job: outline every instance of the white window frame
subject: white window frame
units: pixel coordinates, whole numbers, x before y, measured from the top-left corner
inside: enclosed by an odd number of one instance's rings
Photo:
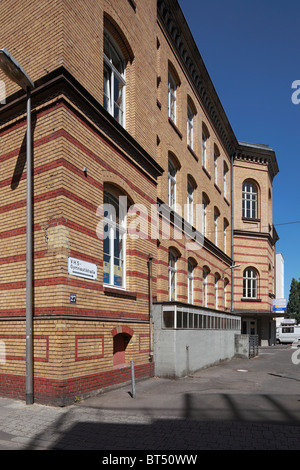
[[[169,159],[168,164],[168,205],[173,209],[175,209],[176,205],[176,183],[177,169],[175,165],[171,159]]]
[[[192,110],[190,106],[188,104],[187,107],[187,143],[192,150],[193,148],[193,125],[194,115]]]
[[[105,106],[105,99],[104,102],[104,108],[125,128],[126,95],[125,65],[125,60],[118,46],[113,39],[109,33],[106,30],[104,33],[104,40],[108,46],[111,51],[110,58],[103,52],[104,64],[104,72],[106,66],[110,76],[108,81],[106,79],[103,72],[103,93],[107,100],[107,106]],[[122,96],[121,105],[120,107],[118,101],[115,101],[115,86],[118,80],[122,87]],[[119,59],[121,66],[121,71],[118,70],[113,63],[112,55],[116,55]],[[122,118],[115,117],[115,108],[119,108],[118,109]],[[107,86],[107,91],[105,92],[106,84]]]
[[[209,271],[205,268],[203,268],[203,281],[202,285],[203,291],[203,306],[206,307],[207,307],[207,297],[208,291],[207,293],[208,277]]]
[[[216,273],[214,279],[215,296],[215,309],[218,309],[218,285],[219,277]]]
[[[205,197],[204,196],[202,200],[202,204],[203,224],[203,234],[206,238],[207,234],[207,209],[208,203]]]
[[[207,169],[207,142],[208,138],[205,132],[203,130],[202,132],[202,164],[205,169]]]
[[[194,285],[194,274],[193,276],[194,269],[194,265],[189,259],[188,262],[188,302],[189,304],[193,304],[194,296],[194,291],[193,293]]]
[[[228,170],[226,166],[225,165],[224,163],[223,176],[223,190],[224,196],[226,199],[227,195],[227,176]]]
[[[168,254],[169,258],[168,263],[168,281],[169,297],[169,301],[176,301],[177,299],[177,262],[178,258],[176,254],[170,249]],[[172,266],[172,261],[174,262],[174,266]]]
[[[224,249],[224,253],[228,252],[227,251],[227,230],[229,225],[225,219],[224,222],[223,237]]]
[[[218,182],[218,159],[219,155],[217,154],[215,150],[214,151],[214,182],[217,186]]]
[[[192,183],[188,177],[187,186],[187,219],[189,223],[193,226],[193,212],[194,206],[193,199],[194,187]]]
[[[169,70],[168,75],[168,115],[171,120],[176,124],[176,97],[177,85],[175,80],[173,76]]]
[[[214,214],[214,231],[215,245],[218,246],[218,223],[219,213],[217,209],[215,207]]]
[[[109,277],[108,282],[104,282],[103,278],[103,284],[112,287],[122,289],[126,289],[126,228],[127,218],[125,209],[115,195],[108,191],[105,191],[104,213],[103,228],[108,225],[109,252],[105,253],[103,248],[103,277],[104,273],[105,257],[108,257],[108,267]],[[117,231],[122,242],[122,249],[118,258],[119,260],[122,271],[122,285],[115,283],[115,259],[114,245],[116,237],[116,233]],[[119,207],[119,223],[116,222],[115,217],[115,209],[110,211],[105,210],[105,205],[112,206],[114,209],[117,203]]]
[[[227,308],[227,287],[229,283],[229,282],[226,278],[224,281],[224,308],[225,312]]]
[[[251,218],[256,219],[257,217],[257,199],[258,197],[257,190],[256,186],[252,183],[246,180],[243,184],[242,199],[242,213],[244,218]]]
[[[243,273],[243,298],[252,299],[257,299],[258,289],[258,275],[256,270],[252,268],[246,268]]]

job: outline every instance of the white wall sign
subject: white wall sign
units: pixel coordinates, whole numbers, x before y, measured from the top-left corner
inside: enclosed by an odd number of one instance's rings
[[[97,268],[96,264],[91,263],[81,260],[75,258],[69,257],[68,260],[68,272],[69,274],[88,279],[96,280],[97,278]]]

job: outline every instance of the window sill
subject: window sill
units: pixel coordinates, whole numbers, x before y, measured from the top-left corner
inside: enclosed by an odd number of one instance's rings
[[[214,185],[218,192],[221,194],[221,190],[215,182]]]
[[[124,298],[135,300],[136,300],[137,296],[136,293],[120,289],[113,287],[107,286],[103,286],[103,290],[106,295],[107,295]]]
[[[252,223],[250,222],[256,223],[260,222],[260,219],[258,218],[254,218],[242,217],[242,219],[244,222],[248,222]]]
[[[169,117],[168,119],[170,124],[176,132],[182,141],[183,136],[172,119]]]
[[[134,10],[135,12],[136,10],[136,4],[134,0],[128,0],[129,2],[129,3]]]
[[[246,298],[242,297],[241,300],[243,302],[261,302],[262,300],[263,299],[255,298]]]
[[[199,159],[193,150],[190,146],[191,145],[187,145],[187,147],[189,151],[198,163]]]
[[[204,172],[211,181],[211,176],[208,172],[206,168],[202,165],[202,168]]]

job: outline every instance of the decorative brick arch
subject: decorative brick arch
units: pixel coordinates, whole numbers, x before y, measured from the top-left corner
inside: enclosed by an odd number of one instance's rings
[[[117,326],[112,330],[113,342],[113,367],[120,367],[129,366],[126,363],[126,350],[129,343],[134,333],[132,329],[127,326]]]
[[[131,336],[133,336],[134,332],[132,329],[127,326],[116,326],[111,332],[111,333],[113,337],[117,335],[118,334],[125,334]]]

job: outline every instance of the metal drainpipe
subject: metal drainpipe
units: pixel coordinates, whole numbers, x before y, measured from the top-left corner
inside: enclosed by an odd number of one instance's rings
[[[234,230],[234,194],[233,181],[234,183],[233,174],[233,168],[234,154],[232,154],[231,157],[231,250],[232,266],[234,266],[234,238],[233,234]],[[234,269],[231,269],[231,312],[235,311],[234,310]]]
[[[31,142],[31,91],[29,87],[27,89],[27,149],[26,147],[27,156],[26,160],[27,164],[27,212],[26,243],[27,247],[26,260],[26,404],[33,404],[33,265],[32,252],[33,248],[32,217],[32,165]]]
[[[153,361],[153,314],[152,310],[153,310],[152,304],[153,300],[153,296],[152,291],[153,293],[152,276],[152,264],[153,256],[149,253],[148,260],[149,280],[149,316],[150,336],[150,348],[149,361]]]

